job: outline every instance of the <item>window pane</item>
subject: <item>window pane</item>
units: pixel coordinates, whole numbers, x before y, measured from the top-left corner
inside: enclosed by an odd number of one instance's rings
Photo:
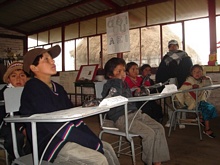
[[[159,4],[151,5],[147,6],[147,24],[150,25],[162,23],[175,21],[174,20],[174,2],[172,1],[168,1],[170,2],[157,3]]]
[[[216,17],[216,28],[217,42],[218,43],[219,42],[219,43],[218,45],[217,43],[217,48],[218,46],[219,48],[218,47],[217,50],[217,60],[219,64],[220,64],[220,16]]]
[[[80,22],[80,37],[82,37],[96,34],[96,19],[91,19],[89,20],[88,20]]]
[[[72,41],[66,41],[65,44],[65,51],[64,49],[65,55],[65,71],[74,70],[75,68],[75,59],[74,61],[75,57],[75,40],[70,40]]]
[[[180,51],[181,50],[183,49],[182,42],[183,39],[182,34],[182,28],[181,23],[176,23],[174,24],[170,24],[162,26],[162,31],[163,37],[162,35],[163,41],[163,55],[165,55],[168,51],[168,42],[173,39],[178,41]]]
[[[28,47],[32,47],[37,46],[37,34],[32,35],[28,36]]]
[[[49,38],[50,43],[59,42],[61,41],[61,28],[58,28],[50,30],[50,40]]]
[[[62,51],[61,52],[54,60],[55,60],[56,68],[57,71],[62,71]],[[51,46],[59,45],[61,48],[62,49],[62,47],[61,43],[56,43]]]
[[[160,27],[158,26],[151,26],[153,27],[142,28],[141,31],[141,65],[146,64],[148,64],[152,66],[152,67],[156,67],[159,66],[160,58],[161,60],[160,51]]]
[[[89,40],[89,64],[101,64],[100,59],[100,53],[101,49],[100,42],[100,36],[95,36],[97,37],[90,37]]]
[[[80,38],[82,39],[77,39],[76,42],[76,70],[79,70],[80,66],[83,65],[88,65],[88,64],[87,60],[88,62],[87,49],[87,38]]]
[[[103,48],[102,47],[103,53],[103,67],[104,67],[106,62],[110,59],[114,57],[117,57],[117,54],[110,54],[112,55],[107,54],[107,36],[108,35],[104,34],[102,36],[102,40],[103,44],[102,42]]]
[[[129,13],[129,18],[130,28],[132,28],[146,26],[146,7],[142,7],[142,8],[133,9],[128,11]]]
[[[79,27],[79,23],[73,23],[75,24],[71,24],[65,27],[65,40],[73,39],[79,37],[79,29],[78,31]]]
[[[199,63],[197,64],[207,65],[209,60],[210,48],[210,42],[209,27],[209,23],[208,19],[200,19],[198,20],[186,21],[185,24],[185,37],[186,47],[186,51],[191,57],[194,64]]]
[[[130,30],[130,52],[127,52],[123,53],[123,57],[126,62],[136,62],[139,66],[140,62],[140,36],[139,29],[133,29],[135,30]]]
[[[97,32],[98,34],[102,33],[106,33],[106,18],[109,17],[113,16],[115,14],[110,14],[112,15],[108,15],[102,16],[97,18]]]
[[[220,1],[218,0],[216,2],[216,14],[220,14]]]
[[[38,45],[41,45],[48,44],[48,40],[49,36],[48,35],[48,31],[44,31],[46,32],[42,32],[38,34]]]

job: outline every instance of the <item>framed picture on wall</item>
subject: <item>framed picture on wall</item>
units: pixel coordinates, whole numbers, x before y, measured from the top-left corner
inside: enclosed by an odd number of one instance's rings
[[[98,67],[98,64],[94,64],[90,65],[82,65],[81,64],[80,69],[77,75],[76,80],[77,81],[94,81],[94,77],[95,78]]]

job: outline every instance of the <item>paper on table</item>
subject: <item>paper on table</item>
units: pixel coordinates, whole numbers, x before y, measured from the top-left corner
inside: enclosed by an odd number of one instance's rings
[[[99,107],[106,106],[110,106],[114,105],[128,101],[128,99],[122,96],[114,96],[116,97],[111,97],[103,99],[99,105]]]
[[[161,94],[166,93],[170,93],[178,91],[177,88],[178,87],[174,84],[168,84],[170,85],[165,85],[165,87],[161,93]]]

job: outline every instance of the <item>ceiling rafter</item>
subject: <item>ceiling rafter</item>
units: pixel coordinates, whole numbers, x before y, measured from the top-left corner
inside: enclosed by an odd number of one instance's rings
[[[0,20],[0,27],[21,33],[25,35],[29,35],[60,27],[63,27],[70,24],[82,21],[86,21],[90,19],[108,15],[113,14],[117,14],[137,8],[141,7],[145,7],[149,5],[166,2],[171,0],[148,0],[130,1],[126,1],[126,3],[122,3],[118,1],[108,0],[81,0],[77,1],[73,0],[64,1],[62,2],[64,7],[51,11],[38,13],[41,8],[48,4],[40,4],[33,7],[33,15],[26,19],[26,12],[22,10],[21,11],[18,9],[22,8],[26,1],[10,0],[2,0],[0,4],[0,9],[5,9],[6,7],[11,10],[0,10],[0,17],[5,18]],[[59,6],[60,2],[54,0],[54,5]],[[71,9],[71,14],[64,13]],[[16,12],[20,12],[18,16],[16,18]],[[61,17],[57,18],[57,14],[60,14]],[[35,0],[29,0],[30,2]],[[28,3],[29,6],[32,3]],[[17,10],[13,10],[14,7]],[[43,24],[47,21],[48,23]],[[49,7],[48,5],[44,7]],[[36,22],[36,24],[33,23]]]
[[[101,2],[114,9],[120,8],[120,6],[113,2],[108,0],[100,0]]]
[[[26,23],[35,21],[41,19],[46,18],[44,17],[48,17],[52,15],[56,14],[60,12],[62,12],[66,10],[68,10],[75,7],[78,7],[87,3],[95,1],[96,0],[84,0],[79,2],[78,2],[68,6],[61,8],[58,9],[50,12],[48,13],[46,13],[37,17],[29,19],[30,20],[26,20],[22,22],[15,24],[11,25],[11,27],[18,26],[19,26]]]
[[[76,19],[68,21],[69,22],[65,22],[61,24],[52,26],[48,28],[41,29],[41,31],[45,31],[50,29],[52,28],[56,28],[58,27],[67,25],[81,21],[83,21],[91,19],[95,17],[98,17],[102,15],[107,15],[109,14],[122,12],[126,10],[137,8],[143,6],[152,5],[158,3],[169,1],[170,0],[150,0],[147,2],[143,2],[135,4],[129,5],[122,7],[120,7],[120,11],[119,12],[118,8],[113,8],[113,9],[98,13],[90,15]],[[40,31],[34,31],[30,34],[38,33]],[[109,0],[105,0],[103,1],[107,1]],[[29,33],[28,35],[30,35]]]

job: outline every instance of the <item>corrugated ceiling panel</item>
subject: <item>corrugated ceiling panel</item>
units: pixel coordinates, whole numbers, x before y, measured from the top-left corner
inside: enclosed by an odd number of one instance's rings
[[[181,20],[190,19],[201,17],[208,16],[208,5],[207,0],[176,0],[176,17],[177,21]]]

